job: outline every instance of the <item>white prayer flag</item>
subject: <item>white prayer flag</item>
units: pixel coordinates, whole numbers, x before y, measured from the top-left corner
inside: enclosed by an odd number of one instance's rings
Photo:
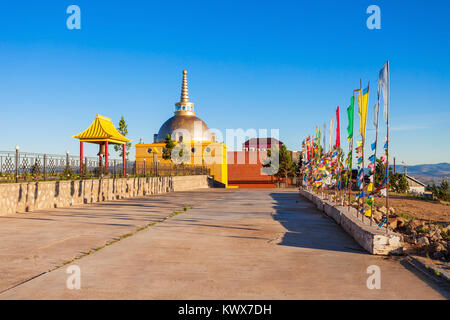
[[[332,116],[330,124],[330,128],[328,129],[330,129],[329,144],[329,152],[333,151],[332,150],[332,144],[333,128],[333,119],[334,119]]]
[[[382,89],[384,104],[384,111],[383,113],[385,122],[388,123],[389,101],[389,70],[389,61],[387,61],[380,71],[379,73],[379,77],[378,86]]]

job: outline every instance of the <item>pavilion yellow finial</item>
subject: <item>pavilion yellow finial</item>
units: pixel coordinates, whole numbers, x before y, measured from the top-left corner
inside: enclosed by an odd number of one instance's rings
[[[181,95],[180,102],[179,102],[174,105],[176,106],[175,113],[181,113],[189,115],[191,115],[195,114],[194,109],[194,103],[190,102],[189,99],[188,91],[187,74],[187,70],[183,70],[183,77],[182,82]]]

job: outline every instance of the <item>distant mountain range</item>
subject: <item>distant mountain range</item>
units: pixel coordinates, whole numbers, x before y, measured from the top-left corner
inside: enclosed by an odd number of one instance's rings
[[[403,173],[405,172],[405,166],[407,174],[426,184],[439,183],[443,180],[446,180],[450,182],[450,163],[440,163],[436,164],[426,164],[407,166],[400,165],[396,165],[396,172]]]

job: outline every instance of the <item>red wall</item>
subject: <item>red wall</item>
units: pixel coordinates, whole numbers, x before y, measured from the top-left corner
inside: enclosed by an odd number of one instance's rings
[[[266,151],[257,152],[259,151],[236,151],[234,152],[228,152],[228,184],[231,186],[239,186],[239,188],[271,188],[275,187],[272,176],[262,175],[260,171],[262,167],[262,163],[260,160],[260,155],[263,160],[267,158]]]

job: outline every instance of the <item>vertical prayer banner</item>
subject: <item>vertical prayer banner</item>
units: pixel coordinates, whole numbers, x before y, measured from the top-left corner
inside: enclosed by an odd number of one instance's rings
[[[350,141],[353,137],[353,130],[354,124],[353,126],[354,114],[354,102],[355,98],[356,97],[352,96],[350,106],[347,108],[348,124],[347,130],[348,136],[347,140]]]
[[[337,149],[338,148],[340,147],[340,124],[339,109],[339,105],[336,110],[336,141],[335,145]]]
[[[369,84],[364,90],[359,91],[358,98],[358,103],[359,107],[358,112],[360,119],[360,133],[362,138],[365,139],[366,128],[367,112],[368,107],[369,91],[370,81]]]

